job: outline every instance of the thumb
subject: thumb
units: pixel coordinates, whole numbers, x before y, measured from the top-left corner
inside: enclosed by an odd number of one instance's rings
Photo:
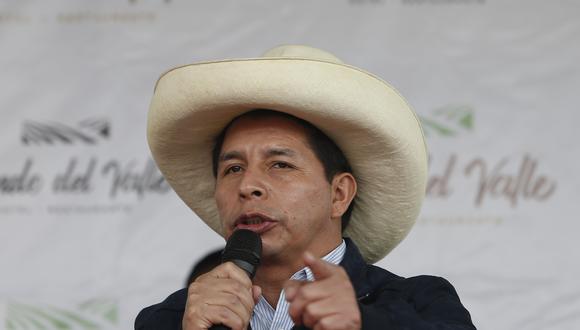
[[[305,252],[304,259],[305,265],[309,267],[312,271],[314,276],[316,280],[324,279],[330,277],[333,273],[333,268],[337,267],[321,259],[316,257],[309,252]]]

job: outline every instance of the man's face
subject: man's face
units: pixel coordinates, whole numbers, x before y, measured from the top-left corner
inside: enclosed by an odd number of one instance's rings
[[[302,127],[290,120],[278,117],[268,117],[259,119],[242,118],[235,122],[227,131],[221,151],[218,163],[215,197],[226,237],[230,236],[234,230],[243,228],[252,230],[260,234],[262,239],[264,261],[272,260],[285,260],[298,257],[307,250],[317,254],[326,253],[340,242],[340,220],[331,219],[332,200],[331,185],[326,179],[323,166],[309,146],[306,134]]]

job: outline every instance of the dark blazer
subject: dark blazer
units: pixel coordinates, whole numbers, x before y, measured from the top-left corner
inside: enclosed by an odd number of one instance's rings
[[[471,320],[470,314],[462,305],[453,286],[443,278],[430,276],[420,276],[409,278],[402,278],[376,266],[366,264],[354,243],[346,237],[347,246],[344,258],[340,265],[344,267],[350,278],[356,293],[361,313],[362,329],[431,330],[467,330],[476,329]],[[174,293],[161,303],[143,309],[136,318],[135,325],[135,330],[180,330],[187,296],[187,289],[183,289]]]

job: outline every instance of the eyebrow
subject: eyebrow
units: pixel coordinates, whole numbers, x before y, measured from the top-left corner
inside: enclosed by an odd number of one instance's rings
[[[288,148],[270,148],[265,152],[266,156],[289,156],[289,157],[297,155],[295,154],[297,153],[293,150]]]
[[[223,153],[222,153],[219,158],[219,162],[224,162],[233,159],[243,159],[243,158],[242,154],[238,151],[231,151]]]
[[[269,148],[264,153],[266,157],[277,156],[286,156],[291,157],[296,155],[296,152],[294,150],[287,148]],[[219,162],[223,162],[234,159],[245,159],[241,152],[237,151],[227,151],[229,152],[222,153],[219,158]]]

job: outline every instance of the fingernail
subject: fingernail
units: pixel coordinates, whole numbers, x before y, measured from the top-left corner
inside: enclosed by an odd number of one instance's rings
[[[289,287],[285,289],[285,292],[286,300],[291,300],[293,299],[295,294],[296,294],[296,288],[294,287]]]

